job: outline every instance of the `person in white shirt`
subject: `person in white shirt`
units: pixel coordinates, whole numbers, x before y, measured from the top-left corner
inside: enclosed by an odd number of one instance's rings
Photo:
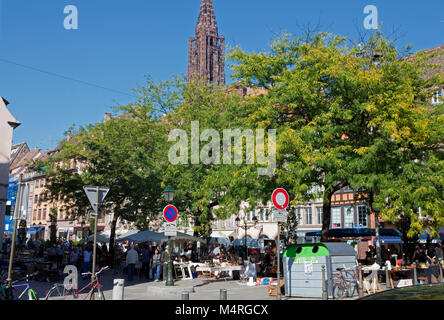
[[[133,244],[132,243],[130,249],[127,253],[126,258],[126,263],[128,271],[128,281],[133,281],[133,277],[135,269],[135,265],[138,264],[139,260],[139,255],[137,251],[135,249]]]

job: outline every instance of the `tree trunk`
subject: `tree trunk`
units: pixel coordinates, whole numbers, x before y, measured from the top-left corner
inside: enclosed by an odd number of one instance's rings
[[[323,207],[322,218],[323,222],[322,225],[321,238],[321,242],[324,242],[328,240],[328,231],[330,230],[331,220],[331,199],[335,192],[339,191],[341,189],[347,185],[345,183],[341,183],[335,186],[324,186]]]
[[[326,242],[328,239],[328,231],[330,230],[331,218],[331,198],[334,192],[324,192],[323,201],[322,221],[321,242]]]
[[[111,231],[110,235],[109,248],[108,248],[111,255],[111,262],[112,260],[114,265],[114,247],[116,231],[117,222],[119,218],[119,214],[118,214],[115,212],[114,211],[113,218],[113,219],[111,223]]]
[[[200,237],[200,233],[201,232],[197,231],[196,227],[200,227],[201,226],[201,222],[199,221],[200,213],[199,211],[198,214],[195,214],[194,217],[193,235],[195,237]]]

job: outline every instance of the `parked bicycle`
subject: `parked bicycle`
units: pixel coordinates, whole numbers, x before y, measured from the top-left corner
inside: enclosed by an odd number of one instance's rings
[[[334,299],[342,299],[346,297],[353,297],[355,293],[358,294],[359,284],[356,272],[353,268],[348,269],[344,268],[339,268],[335,269],[339,272],[333,274],[333,278],[332,295]]]
[[[6,281],[0,284],[0,300],[20,300],[26,296],[29,300],[39,300],[39,299],[36,293],[29,284],[29,280],[38,273],[34,273],[29,275],[22,279],[12,282],[10,288]],[[20,288],[24,288],[22,292],[16,297],[13,292],[18,292]],[[27,281],[24,283],[18,283],[23,281]]]
[[[64,284],[56,283],[48,292],[45,298],[47,300],[65,300],[69,297],[72,296],[73,299],[78,299],[82,293],[86,293],[82,300],[87,300],[88,298],[91,300],[95,300],[95,295],[97,291],[99,301],[100,300],[105,300],[105,298],[102,287],[99,281],[99,275],[106,270],[110,268],[106,266],[101,269],[95,275],[95,280],[89,283],[83,288],[79,290],[77,288],[73,288],[68,290],[65,288]],[[90,276],[93,274],[90,272],[80,274],[83,276]]]

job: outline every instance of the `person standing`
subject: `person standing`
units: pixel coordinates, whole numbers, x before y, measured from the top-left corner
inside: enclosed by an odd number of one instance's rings
[[[126,263],[128,271],[128,281],[133,281],[133,278],[135,269],[135,265],[139,262],[139,258],[138,253],[135,249],[133,244],[132,243],[130,249],[127,253],[126,258]]]
[[[153,253],[147,241],[144,245],[144,246],[141,251],[142,255],[142,271],[146,277],[147,279],[152,280],[152,272],[150,272],[150,262],[152,258]]]
[[[166,281],[167,279],[168,261],[169,257],[169,249],[168,245],[167,245],[161,255],[161,261],[163,265],[162,275],[163,281]]]
[[[91,263],[92,253],[89,247],[86,247],[84,251],[83,252],[83,273],[89,272],[93,271],[90,269],[92,268]],[[82,276],[83,279],[85,279],[85,276]]]
[[[116,243],[114,247],[114,274],[119,274],[121,270],[122,262],[123,250],[120,244]]]
[[[60,244],[58,244],[56,249],[57,261],[57,269],[60,270],[62,266],[63,260],[64,251],[62,245]]]
[[[70,264],[77,267],[79,255],[77,246],[76,248],[73,249],[70,255]]]
[[[161,267],[162,267],[161,256],[157,247],[154,251],[154,252],[151,263],[152,265],[152,270],[153,270],[155,274],[154,277],[154,281],[156,282],[160,281]]]

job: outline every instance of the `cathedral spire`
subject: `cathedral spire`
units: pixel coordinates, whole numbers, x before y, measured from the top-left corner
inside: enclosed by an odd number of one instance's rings
[[[208,84],[225,85],[224,37],[218,35],[218,30],[216,21],[214,8],[212,0],[202,0],[196,28],[195,38],[189,38],[189,55],[187,75],[188,81],[198,78],[205,78]]]
[[[196,32],[197,32],[200,26],[204,25],[211,28],[215,29],[215,30],[217,34],[217,25],[215,17],[215,13],[214,9],[213,2],[212,0],[202,0],[197,24],[196,28]]]

